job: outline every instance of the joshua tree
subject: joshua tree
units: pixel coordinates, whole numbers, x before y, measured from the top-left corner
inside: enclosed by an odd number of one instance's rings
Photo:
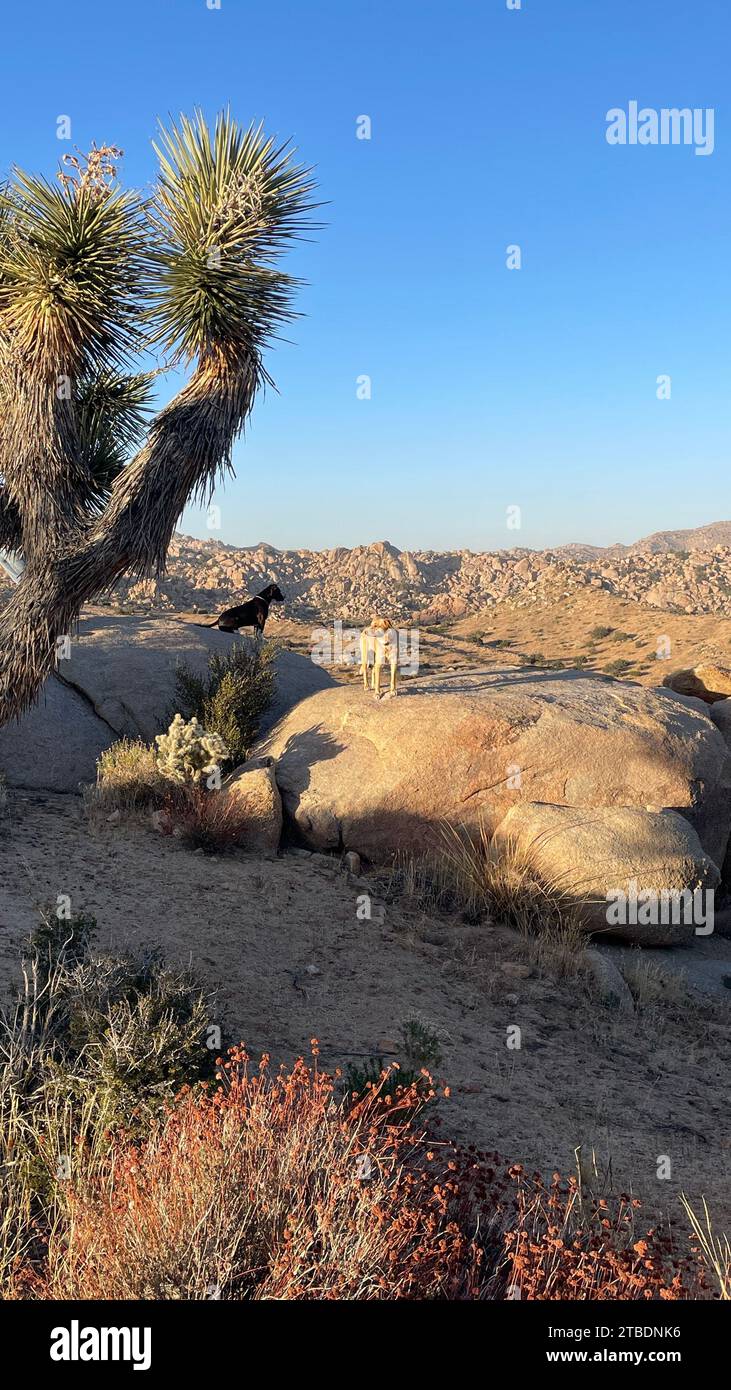
[[[242,131],[227,114],[219,116],[212,136],[200,115],[163,129],[155,149],[161,168],[149,200],[118,187],[115,147],[93,148],[89,155],[67,158],[56,185],[16,170],[0,197],[0,549],[21,555],[25,569],[0,618],[0,724],[32,703],[54,664],[57,638],[69,632],[83,604],[108,589],[122,574],[148,576],[161,573],[177,519],[191,496],[207,496],[220,472],[231,468],[231,450],[267,377],[261,354],[279,325],[293,317],[292,292],[298,282],[273,266],[278,256],[307,226],[313,182],[288,146],[278,146],[257,127]],[[153,419],[149,417],[154,371],[140,371],[146,353],[162,354],[165,369],[183,363],[189,370],[185,386]]]

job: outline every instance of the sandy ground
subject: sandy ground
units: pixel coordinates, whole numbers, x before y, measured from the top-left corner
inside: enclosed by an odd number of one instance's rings
[[[558,979],[549,969],[518,979],[501,968],[507,960],[524,960],[520,940],[504,929],[432,919],[407,904],[380,908],[374,884],[350,880],[334,859],[290,853],[275,859],[203,857],[144,827],[108,825],[91,832],[77,797],[14,795],[0,840],[0,989],[17,976],[17,946],[35,922],[37,909],[67,892],[74,908],[97,916],[100,946],[160,945],[171,960],[192,962],[209,984],[219,988],[225,1040],[244,1040],[255,1054],[268,1049],[276,1061],[307,1052],[313,1035],[319,1038],[326,1067],[388,1051],[404,1019],[415,1013],[430,1023],[441,1037],[443,1060],[438,1074],[452,1085],[452,1098],[440,1103],[444,1131],[542,1171],[573,1170],[575,1145],[594,1146],[600,1171],[611,1169],[610,1189],[635,1191],[655,1214],[679,1215],[677,1193],[707,1198],[717,1224],[731,1229],[729,1103],[729,989],[715,1002],[692,992],[679,1018],[640,1013],[630,1022],[603,1009],[580,978]],[[370,888],[374,895],[372,921],[357,920],[357,897]],[[522,1047],[508,1050],[507,1029],[520,1027]],[[656,1177],[660,1156],[671,1158],[670,1180]]]

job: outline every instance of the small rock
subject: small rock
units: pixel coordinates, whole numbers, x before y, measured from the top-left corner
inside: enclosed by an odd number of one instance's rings
[[[308,964],[305,968],[307,974],[313,976],[319,975],[322,973],[319,967],[315,964]]]
[[[517,1005],[519,1001],[519,997],[518,994],[512,992],[505,995],[505,1002],[510,1005]]]
[[[584,959],[592,974],[600,997],[604,1003],[622,1013],[634,1013],[634,1002],[631,992],[618,967],[605,955],[594,949],[587,949],[584,953]]]
[[[119,808],[110,814],[106,817],[107,823],[111,824],[115,824],[119,822],[121,817],[121,814]]]
[[[359,877],[361,873],[361,857],[356,851],[348,851],[343,858],[343,868],[352,875]]]
[[[317,852],[312,852],[310,857],[313,864],[321,868],[332,870],[337,867],[337,861],[330,855]]]

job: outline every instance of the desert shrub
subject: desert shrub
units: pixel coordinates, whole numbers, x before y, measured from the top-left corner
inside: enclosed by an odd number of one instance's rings
[[[618,677],[626,674],[633,669],[634,663],[626,659],[617,659],[605,665],[604,670],[607,675]]]
[[[36,1260],[49,1230],[64,1217],[72,1180],[91,1178],[118,1133],[144,1133],[184,1085],[204,1078],[214,1072],[214,1056],[205,1044],[214,1005],[190,971],[167,967],[156,952],[114,956],[94,951],[95,921],[82,915],[64,921],[51,914],[45,916],[28,944],[22,962],[23,987],[0,1014],[0,1293],[16,1262],[24,1256]]]
[[[351,1102],[361,1100],[369,1091],[383,1099],[396,1099],[406,1087],[419,1099],[419,1105],[427,1103],[426,1098],[434,1098],[433,1082],[429,1069],[438,1067],[442,1059],[439,1038],[433,1027],[419,1016],[414,1015],[403,1021],[399,1034],[402,1062],[385,1064],[381,1056],[364,1059],[360,1064],[349,1064],[345,1073],[344,1092]]]
[[[545,1301],[566,1300],[628,1301],[658,1299],[671,1300],[708,1296],[708,1283],[703,1268],[687,1243],[680,1248],[668,1232],[638,1229],[640,1202],[624,1194],[613,1200],[599,1197],[583,1198],[578,1178],[554,1174],[547,1186],[537,1174],[530,1179],[517,1164],[510,1172],[516,1187],[512,1209],[504,1224],[502,1236],[506,1261],[497,1272],[505,1287],[522,1298]]]
[[[422,1069],[435,1068],[441,1064],[442,1056],[439,1035],[433,1026],[419,1015],[414,1014],[405,1019],[400,1028],[400,1038],[406,1063],[414,1068]]]
[[[194,715],[187,723],[179,713],[174,716],[167,733],[158,735],[155,740],[158,749],[156,763],[158,771],[164,778],[180,785],[197,784],[220,769],[220,765],[229,757],[229,750],[219,735],[204,728]]]
[[[272,1075],[266,1058],[255,1068],[242,1050],[235,1050],[222,1068],[216,1094],[185,1092],[166,1113],[155,1131],[141,1142],[119,1141],[91,1177],[72,1186],[62,1222],[50,1232],[44,1260],[14,1272],[11,1290],[42,1298],[288,1300],[503,1299],[518,1292],[524,1299],[629,1300],[710,1296],[704,1270],[689,1247],[680,1250],[667,1234],[641,1229],[637,1200],[584,1199],[577,1180],[554,1175],[549,1185],[492,1155],[429,1141],[420,1121],[420,1099],[408,1088],[388,1099],[370,1092],[354,1107],[335,1102],[336,1079],[302,1060]]]
[[[590,637],[596,640],[602,640],[608,638],[614,631],[612,627],[608,626],[597,625],[590,630]]]
[[[405,1086],[413,1091],[415,1109],[429,1103],[424,1099],[432,1084],[432,1078],[426,1073],[422,1076],[413,1068],[403,1067],[397,1062],[384,1062],[383,1056],[371,1056],[357,1063],[350,1063],[346,1066],[342,1089],[346,1107],[362,1102],[367,1096],[372,1095],[385,1103],[390,1103],[403,1092]]]
[[[228,793],[225,789],[209,790],[199,785],[185,787],[184,794],[175,796],[168,805],[168,817],[170,825],[185,847],[213,854],[230,853],[245,843],[249,814],[238,798]]]
[[[165,782],[158,768],[154,750],[143,742],[124,738],[116,742],[102,752],[97,761],[97,783],[86,791],[87,806],[93,811],[126,814],[152,809],[161,805],[165,790]]]
[[[210,658],[206,675],[202,677],[185,664],[178,665],[176,676],[177,707],[188,717],[195,716],[206,729],[218,735],[228,747],[230,760],[236,765],[244,761],[255,741],[262,717],[272,700],[275,688],[275,674],[274,659],[277,649],[270,643],[236,644],[225,656],[215,654]]]

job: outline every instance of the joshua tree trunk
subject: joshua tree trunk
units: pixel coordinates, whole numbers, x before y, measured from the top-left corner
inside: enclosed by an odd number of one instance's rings
[[[258,374],[247,369],[226,376],[200,369],[192,381],[156,420],[148,443],[118,477],[105,510],[94,527],[67,532],[66,543],[50,554],[47,547],[33,547],[22,575],[0,619],[0,723],[19,714],[32,702],[54,665],[57,638],[69,632],[83,604],[109,588],[125,573],[145,575],[161,573],[176,523],[189,497],[213,478],[222,458],[226,458],[250,410]]]

